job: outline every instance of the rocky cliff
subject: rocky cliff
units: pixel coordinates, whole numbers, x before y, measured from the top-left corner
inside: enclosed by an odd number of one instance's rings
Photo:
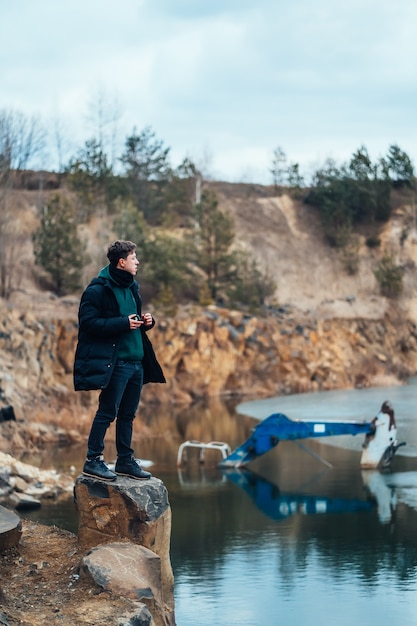
[[[396,307],[387,308],[380,318],[355,317],[352,303],[352,317],[325,318],[321,315],[306,314],[288,306],[270,310],[267,316],[259,317],[212,307],[199,310],[183,311],[175,318],[159,319],[150,335],[167,379],[164,385],[146,385],[143,395],[143,402],[190,404],[196,399],[212,396],[264,397],[290,393],[400,383],[417,372],[417,329],[414,322],[401,315]],[[10,432],[15,444],[24,431],[34,445],[61,438],[76,441],[80,435],[79,424],[90,422],[96,400],[96,392],[74,393],[72,385],[72,366],[77,335],[76,302],[53,300],[55,317],[45,304],[44,315],[3,305],[0,326],[0,397],[2,406],[12,405],[17,418],[26,426]],[[0,433],[7,438],[8,423],[4,422]],[[76,415],[77,432],[68,426]],[[53,430],[45,430],[44,423],[54,426]]]

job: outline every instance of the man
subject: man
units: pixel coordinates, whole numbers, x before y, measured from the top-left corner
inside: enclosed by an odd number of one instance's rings
[[[166,382],[146,332],[156,324],[150,313],[142,314],[142,303],[138,284],[134,278],[140,264],[136,256],[136,245],[129,241],[116,241],[108,247],[107,257],[110,263],[89,284],[82,295],[78,314],[79,329],[74,366],[74,390],[101,389],[97,410],[91,428],[88,440],[87,458],[83,468],[84,474],[105,480],[114,480],[120,475],[138,479],[149,479],[152,475],[143,469],[135,459],[131,444],[134,418],[138,407],[143,384],[150,382]],[[116,441],[117,459],[114,473],[104,462],[104,440],[107,429],[116,418]]]

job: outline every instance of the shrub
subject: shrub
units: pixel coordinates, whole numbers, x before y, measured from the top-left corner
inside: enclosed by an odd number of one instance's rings
[[[381,294],[390,298],[395,298],[399,296],[402,291],[403,285],[403,268],[395,263],[395,261],[392,255],[388,255],[383,257],[374,273],[375,276],[379,283]]]

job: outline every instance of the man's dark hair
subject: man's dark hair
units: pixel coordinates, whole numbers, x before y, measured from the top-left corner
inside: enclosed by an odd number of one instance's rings
[[[118,262],[120,258],[126,259],[129,254],[136,249],[136,244],[130,241],[123,241],[117,240],[110,245],[107,252],[107,257],[109,261],[112,266],[117,266]]]

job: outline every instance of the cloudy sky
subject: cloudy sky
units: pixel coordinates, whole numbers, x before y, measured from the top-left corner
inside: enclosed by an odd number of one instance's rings
[[[297,162],[306,176],[330,157],[344,162],[363,144],[375,159],[385,154],[391,144],[396,143],[417,163],[417,3],[413,0],[344,0],[154,0],[73,0],[64,3],[53,0],[2,0],[0,10],[0,109],[11,109],[40,117],[47,124],[52,138],[59,134],[69,153],[101,129],[111,130],[121,146],[130,132],[150,126],[170,150],[173,166],[189,155],[213,178],[231,181],[271,182],[270,170],[274,148],[282,147],[291,163]],[[49,159],[56,158],[55,140],[51,138]]]

